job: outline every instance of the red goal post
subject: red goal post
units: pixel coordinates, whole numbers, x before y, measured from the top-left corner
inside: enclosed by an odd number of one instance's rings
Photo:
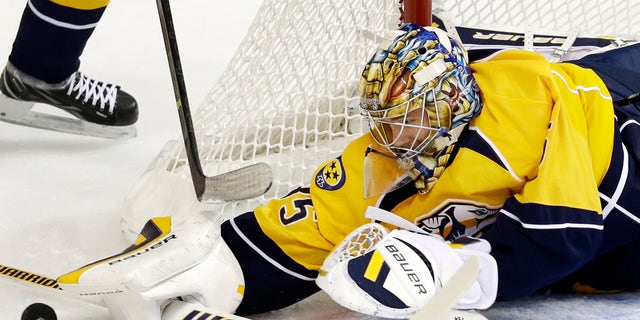
[[[431,0],[399,0],[400,7],[401,13],[401,20],[404,22],[409,22],[417,24],[423,26],[427,26],[431,25],[432,21],[432,5]]]

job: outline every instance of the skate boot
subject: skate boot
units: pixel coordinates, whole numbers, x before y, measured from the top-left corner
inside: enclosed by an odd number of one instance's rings
[[[135,136],[136,130],[132,125],[138,120],[138,106],[136,100],[129,94],[121,90],[119,86],[98,81],[90,78],[79,72],[74,73],[71,77],[59,84],[49,84],[23,73],[8,62],[0,77],[0,91],[3,95],[0,99],[0,120],[40,128],[73,133],[115,138],[123,136]],[[30,111],[35,103],[41,103],[57,107],[73,115],[76,119],[62,117]]]

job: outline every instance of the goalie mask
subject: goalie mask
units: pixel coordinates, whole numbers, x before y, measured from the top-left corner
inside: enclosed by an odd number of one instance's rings
[[[460,44],[440,29],[407,24],[401,28],[402,34],[394,39],[388,48],[379,50],[366,65],[360,82],[361,112],[369,120],[371,133],[376,142],[387,149],[400,160],[401,165],[406,169],[420,191],[424,193],[429,191],[443,170],[453,146],[462,130],[481,110],[480,93],[467,61],[466,53]]]

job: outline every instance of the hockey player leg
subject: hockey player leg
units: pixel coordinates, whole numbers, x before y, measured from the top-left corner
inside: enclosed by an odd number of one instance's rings
[[[239,263],[223,239],[219,239],[207,257],[201,262],[194,266],[148,290],[142,292],[142,296],[150,300],[159,301],[164,301],[178,297],[184,300],[195,303],[219,312],[233,313],[242,301],[244,290],[244,278]]]

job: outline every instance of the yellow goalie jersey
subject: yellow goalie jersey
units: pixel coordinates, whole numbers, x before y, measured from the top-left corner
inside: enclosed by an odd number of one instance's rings
[[[597,249],[602,238],[603,218],[598,188],[608,171],[614,148],[614,112],[608,90],[594,72],[569,63],[550,64],[542,55],[520,50],[506,50],[471,65],[482,94],[484,106],[480,115],[472,121],[454,151],[447,167],[431,191],[421,195],[412,184],[372,197],[365,197],[365,163],[372,148],[378,148],[368,133],[352,142],[338,158],[327,161],[316,170],[309,188],[296,189],[282,199],[273,200],[229,222],[242,236],[225,236],[227,242],[244,241],[259,249],[263,257],[296,274],[311,279],[333,247],[355,228],[370,221],[363,215],[368,206],[378,206],[411,221],[426,231],[439,234],[450,240],[463,235],[483,236],[492,244],[492,254],[498,262],[500,273],[499,296],[513,297],[528,293],[559,280],[588,261]],[[366,172],[369,178],[386,180],[398,166],[396,159],[380,157]]]

